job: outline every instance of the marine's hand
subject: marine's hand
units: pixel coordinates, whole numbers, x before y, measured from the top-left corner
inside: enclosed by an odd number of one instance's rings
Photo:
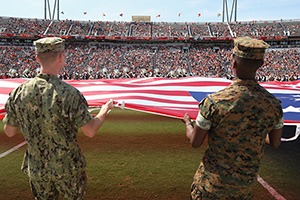
[[[100,113],[108,113],[111,109],[115,107],[113,101],[113,99],[110,99],[108,102],[101,107]]]
[[[111,99],[103,106],[105,106],[109,109],[108,110],[115,108],[114,102],[113,99]]]
[[[186,113],[182,120],[185,124],[192,122],[192,121],[188,113]]]
[[[90,137],[94,137],[98,130],[102,125],[108,112],[113,108],[114,108],[113,100],[112,99],[107,102],[107,103],[102,106],[99,112],[96,116],[95,118],[85,125],[81,127],[80,128],[86,136]]]

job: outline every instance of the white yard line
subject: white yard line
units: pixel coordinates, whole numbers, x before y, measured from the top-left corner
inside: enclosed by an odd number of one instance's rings
[[[275,197],[276,200],[287,200],[282,196],[272,187],[266,182],[258,175],[257,179],[260,184],[266,189],[267,189],[272,196]]]
[[[21,147],[26,144],[26,141],[23,142],[16,146],[1,154],[0,153],[0,158],[1,158],[11,153]]]

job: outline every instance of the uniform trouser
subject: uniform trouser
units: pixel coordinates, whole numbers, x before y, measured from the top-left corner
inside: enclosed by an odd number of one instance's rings
[[[86,192],[87,184],[87,177],[85,172],[84,170],[73,176],[71,176],[65,175],[59,178],[50,178],[49,182],[44,180],[45,179],[35,178],[30,178],[30,184],[32,192],[36,200],[55,200],[59,198],[59,194],[61,194],[64,200],[82,200]]]

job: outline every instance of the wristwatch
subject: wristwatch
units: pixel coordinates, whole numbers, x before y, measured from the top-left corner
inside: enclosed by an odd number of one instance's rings
[[[194,127],[193,122],[191,122],[185,125],[187,126],[192,125],[190,126]]]

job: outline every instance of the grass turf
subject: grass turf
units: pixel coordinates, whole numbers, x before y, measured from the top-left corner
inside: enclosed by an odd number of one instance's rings
[[[114,109],[109,115],[97,135],[93,138],[87,138],[82,133],[78,133],[78,140],[86,158],[87,164],[86,170],[88,175],[88,189],[85,199],[91,200],[102,199],[189,199],[189,189],[192,182],[194,173],[199,164],[207,144],[198,149],[191,148],[185,136],[185,128],[180,120],[139,112]],[[260,169],[260,176],[284,197],[288,200],[296,199],[300,196],[299,139],[294,142],[282,143],[278,150],[267,147]],[[27,177],[19,170],[26,146],[0,159],[0,199],[25,199],[33,199],[29,186]],[[20,143],[24,140],[21,134],[11,138],[6,137],[3,133],[2,124],[0,124],[0,154]],[[258,182],[255,186],[254,199],[275,199]]]

